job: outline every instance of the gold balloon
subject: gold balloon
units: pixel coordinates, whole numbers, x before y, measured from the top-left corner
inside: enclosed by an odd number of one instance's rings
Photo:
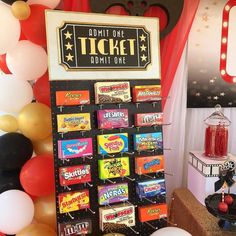
[[[39,224],[35,223],[37,224],[30,224],[30,225],[26,227],[18,233],[17,232],[16,236],[56,236],[56,232],[53,229],[48,226],[44,224]]]
[[[0,116],[0,130],[7,132],[14,132],[18,130],[18,125],[17,121],[15,117],[10,115],[4,115]]]
[[[12,13],[17,19],[21,20],[25,20],[30,16],[31,12],[29,5],[26,2],[22,1],[16,1],[12,4],[11,9]]]
[[[37,222],[41,223],[46,224],[55,229],[56,229],[56,209],[55,196],[53,195],[49,195],[51,196],[41,197],[37,198],[34,203],[35,209],[34,218]]]
[[[18,121],[19,129],[24,135],[33,141],[41,140],[46,138],[52,133],[51,116],[51,110],[45,105],[41,103],[31,103],[27,105],[20,111],[18,118]]]
[[[36,140],[33,144],[35,153],[38,155],[45,154],[51,154],[52,156],[53,152],[53,146],[52,137],[51,135],[45,139],[37,141]]]

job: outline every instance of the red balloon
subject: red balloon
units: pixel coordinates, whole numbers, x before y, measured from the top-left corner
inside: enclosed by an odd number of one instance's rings
[[[0,232],[0,236],[4,236],[6,235]]]
[[[50,8],[45,6],[37,4],[32,4],[34,5],[30,5],[31,13],[29,18],[21,21],[21,28],[26,38],[34,43],[42,46],[46,46],[46,35],[45,16],[45,10]]]
[[[109,14],[124,15],[129,15],[129,14],[125,9],[124,7],[117,5],[118,6],[113,6],[107,9],[106,13]]]
[[[31,195],[38,197],[45,196],[49,195],[54,192],[55,188],[54,181],[54,167],[53,158],[49,155],[39,155],[27,161],[21,170],[20,177],[21,184],[25,191]]]
[[[33,91],[35,98],[38,102],[42,103],[50,107],[50,87],[49,83],[48,72],[46,72],[43,76],[36,81],[33,87]]]
[[[11,74],[11,73],[7,66],[6,61],[6,54],[2,54],[4,55],[0,55],[0,69],[6,74]]]

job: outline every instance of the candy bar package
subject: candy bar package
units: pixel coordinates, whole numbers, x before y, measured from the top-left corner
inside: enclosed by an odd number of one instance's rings
[[[141,86],[134,86],[132,92],[133,90],[133,102],[152,102],[161,100],[161,85],[145,85]]]
[[[111,178],[116,178],[120,177],[129,176],[130,175],[130,171],[129,158],[127,157],[123,157],[121,158],[103,159],[98,161],[99,173],[99,178],[103,180]]]
[[[71,185],[84,183],[92,181],[91,180],[91,170],[90,165],[79,165],[77,166],[63,167],[59,168],[59,172],[60,184],[62,186],[66,186]]]
[[[142,113],[138,114],[135,114],[135,126],[142,127],[148,126],[161,125],[163,124],[163,113]]]
[[[59,236],[71,236],[82,235],[91,234],[92,232],[92,221],[89,219],[80,219],[82,220],[69,221],[71,222],[64,223],[60,223],[58,227]]]
[[[90,95],[89,90],[85,90],[81,91],[79,90],[75,90],[77,91],[57,91],[56,94],[56,105],[59,106],[68,106],[79,105],[90,104]]]
[[[85,190],[78,191],[61,193],[58,195],[59,209],[60,213],[66,213],[80,210],[90,208],[89,190],[87,189],[83,189]]]
[[[147,198],[164,195],[166,194],[165,181],[164,179],[155,179],[151,180],[139,182],[136,183],[136,192],[140,199],[141,198]]]
[[[133,135],[134,139],[134,149],[138,151],[152,150],[155,149],[162,149],[163,145],[162,137],[162,133],[160,132],[154,132],[156,133],[151,133],[135,134]]]
[[[158,220],[162,218],[166,218],[167,216],[167,205],[165,204],[156,204],[154,205],[150,205],[138,207],[138,214],[140,222],[145,222],[154,220]]]
[[[135,173],[139,175],[153,173],[155,173],[160,171],[164,171],[164,159],[163,155],[158,155],[160,156],[154,156],[136,157],[135,160]]]
[[[95,89],[95,103],[98,104],[120,103],[122,103],[131,102],[130,85],[130,83],[125,81],[121,81],[123,82],[99,82],[95,83],[94,87]]]
[[[98,186],[98,201],[100,205],[107,205],[113,203],[123,202],[128,200],[128,184],[126,183],[122,183],[118,184]]]
[[[80,157],[84,157],[93,155],[92,138],[84,138],[80,139],[62,140],[58,140],[58,155],[59,159],[67,159]]]
[[[117,133],[113,134],[97,135],[98,149],[98,154],[104,155],[109,154],[123,152],[127,152],[128,150],[128,134],[126,133]]]
[[[105,225],[111,223],[120,225],[129,226],[130,227],[135,226],[135,209],[134,205],[130,204],[123,204],[119,205],[113,205],[112,208],[109,208],[105,207],[99,208],[99,214],[100,228],[103,232],[105,228]]]
[[[98,128],[101,129],[106,129],[121,128],[125,128],[129,126],[128,111],[128,109],[110,109],[108,110],[98,110],[97,112]]]
[[[91,124],[90,117],[90,113],[78,113],[74,114],[61,114],[57,115],[57,131],[60,132],[65,132],[78,131],[82,131],[91,130]]]

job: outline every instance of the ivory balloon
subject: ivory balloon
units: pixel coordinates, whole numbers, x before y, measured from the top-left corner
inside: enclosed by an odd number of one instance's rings
[[[51,118],[51,111],[46,105],[39,103],[33,103],[26,105],[20,112],[18,117],[18,121],[19,129],[25,136],[34,141],[40,140],[44,139],[50,135],[52,131]]]
[[[191,236],[191,234],[184,230],[180,228],[174,227],[164,227],[166,228],[162,228],[156,231],[152,234],[149,236]]]
[[[34,212],[34,206],[33,202],[29,196],[25,192],[18,190],[9,190],[0,194],[0,228],[3,233],[12,235],[17,233],[25,227],[30,224],[33,218]]]
[[[21,30],[19,20],[18,20],[12,15],[11,8],[8,6],[2,3],[0,3],[0,36],[1,34],[0,41],[0,54],[4,54],[9,51],[9,50],[14,48],[19,40],[20,36],[20,32]]]
[[[29,0],[26,2],[30,5],[35,4],[40,4],[48,7],[52,9],[53,9],[59,5],[60,1],[61,0]]]
[[[19,80],[15,78],[16,77],[12,75],[8,75],[4,78],[0,77],[0,110],[3,111],[11,113],[18,113],[24,106],[32,101],[33,97],[33,93],[31,85],[26,81]]]
[[[6,132],[14,132],[18,130],[18,125],[17,121],[15,117],[10,115],[4,115],[0,116],[0,129]]]
[[[16,236],[56,236],[56,232],[51,228],[48,226],[44,224],[32,224],[21,230],[18,234],[17,232]]]
[[[46,224],[53,228],[56,228],[56,210],[55,195],[49,195],[51,196],[41,197],[37,198],[35,201],[35,211],[34,218],[37,222]]]
[[[53,146],[52,137],[51,135],[49,136],[45,139],[37,141],[33,143],[34,146],[34,150],[37,155],[46,154],[53,154]]]
[[[22,1],[17,1],[13,3],[11,7],[12,14],[18,19],[20,20],[24,20],[28,18],[30,15],[30,9],[29,5],[26,2]]]
[[[42,76],[47,70],[47,54],[45,50],[40,46],[33,43],[28,40],[22,40],[17,43],[17,44],[15,48],[10,51],[6,53],[6,59],[7,65],[10,71],[15,75],[17,79],[28,80],[35,80]]]

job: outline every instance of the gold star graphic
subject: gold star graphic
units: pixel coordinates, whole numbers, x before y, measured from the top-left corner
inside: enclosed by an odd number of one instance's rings
[[[147,48],[144,44],[140,46],[141,50],[142,51],[146,51],[146,47]]]
[[[208,21],[208,17],[207,13],[204,13],[202,16],[202,20],[206,22]]]
[[[67,61],[73,61],[73,57],[75,57],[69,53],[70,54],[66,55]]]
[[[147,37],[142,34],[140,37],[141,42],[142,41],[145,41],[146,38]]]
[[[66,50],[72,50],[73,44],[70,44],[69,42],[64,46],[66,46]]]
[[[69,38],[70,40],[72,35],[67,29],[67,32],[65,33],[64,34],[67,40]]]
[[[146,61],[147,60],[147,56],[145,56],[144,53],[141,57],[142,61]]]

